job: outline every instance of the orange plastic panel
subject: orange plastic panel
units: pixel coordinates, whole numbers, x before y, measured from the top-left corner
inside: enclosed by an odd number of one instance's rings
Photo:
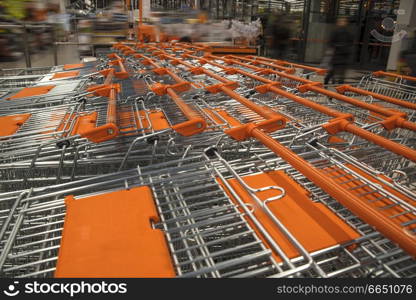
[[[14,95],[10,97],[6,98],[6,100],[16,99],[21,98],[36,96],[45,94],[47,93],[55,87],[55,85],[41,85],[43,86],[30,87],[24,88]]]
[[[161,111],[154,111],[149,114],[149,118],[152,124],[151,124],[154,130],[157,131],[166,129],[170,127],[170,126],[163,112]],[[141,118],[142,123],[144,127],[145,128],[149,127],[148,121],[147,120],[145,116],[145,112],[140,110],[139,115]],[[138,126],[140,129],[140,125],[138,122]]]
[[[306,190],[305,190],[282,171],[275,171],[271,172],[253,175],[243,177],[243,180],[250,186],[254,188],[259,188],[273,185],[283,187],[287,194],[279,200],[270,202],[268,206],[276,217],[283,223],[304,247],[310,252],[316,251],[322,249],[358,238],[360,235],[322,204],[312,202]],[[278,243],[289,258],[293,258],[300,255],[299,251],[290,242],[266,214],[256,203],[242,186],[234,179],[227,180],[244,202],[253,205],[254,209],[254,214],[270,234]],[[270,190],[257,193],[259,199],[264,200],[271,197],[277,196],[280,192]],[[274,254],[276,260],[281,262],[281,258],[276,254]],[[263,239],[262,234],[257,230],[258,236]],[[254,224],[248,219],[254,229]],[[267,244],[266,240],[263,241]]]
[[[65,218],[61,244],[59,251],[55,277],[72,278],[99,277],[103,278],[138,277],[174,277],[175,273],[171,260],[166,240],[162,231],[151,228],[151,221],[157,222],[159,218],[152,197],[150,187],[139,187],[133,189],[114,192],[98,195],[76,200],[71,195],[65,198],[67,209]]]
[[[93,112],[79,117],[78,117],[73,129],[71,133],[71,135],[82,134],[95,128],[98,114],[97,112]]]
[[[51,80],[56,79],[72,77],[78,76],[80,72],[78,71],[68,71],[70,72],[65,72],[55,73],[54,75],[51,79]]]
[[[85,67],[85,65],[83,64],[68,64],[64,65],[63,69],[66,70],[77,69]]]
[[[16,115],[4,116],[0,117],[0,136],[8,136],[14,134],[27,120],[31,115],[32,114],[18,114],[20,115]]]

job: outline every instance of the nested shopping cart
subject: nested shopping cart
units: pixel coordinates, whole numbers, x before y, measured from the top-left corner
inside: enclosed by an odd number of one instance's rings
[[[414,163],[411,136],[385,135],[386,119],[395,112],[358,98],[360,106],[355,110],[344,100],[359,97],[349,94],[343,95],[322,89],[312,78],[323,74],[323,70],[285,62],[254,57],[221,57],[203,54],[203,48],[182,44],[138,44],[134,46],[116,44],[113,50],[101,52],[96,67],[104,81],[86,82],[85,100],[56,105],[51,112],[15,106],[14,113],[37,115],[39,120],[55,112],[62,118],[43,132],[46,122],[15,124],[16,132],[3,138],[2,184],[6,191],[0,194],[0,272],[7,277],[275,277],[412,277],[416,273],[415,250],[415,176],[411,173]],[[109,124],[115,136],[101,141],[102,135],[88,138],[74,131],[82,123],[80,118],[94,113],[98,116],[93,128]],[[48,142],[36,148],[41,133]],[[403,102],[389,101],[395,105]]]
[[[363,222],[328,194],[281,158],[268,153],[250,158],[227,161],[213,148],[208,148],[203,156],[187,158],[45,188],[35,188],[1,194],[2,218],[0,269],[3,276],[24,277],[233,277],[341,277],[345,276],[364,277],[404,277],[413,275],[416,266],[414,259],[368,224]],[[397,193],[397,188],[388,182],[371,183],[378,177],[368,171],[364,175],[357,171],[357,164],[341,153],[328,149],[311,148],[304,151],[301,156],[317,169],[332,173],[330,178],[352,182],[349,193],[359,194],[368,189],[375,191],[361,197],[390,196]],[[399,203],[389,213],[402,207]]]
[[[408,101],[415,103],[415,92],[416,94],[415,86],[416,78],[411,76],[402,75],[394,73],[381,71],[376,71],[365,76],[359,81],[358,87],[365,89],[369,91],[384,95],[390,97]]]
[[[73,106],[62,106],[52,111],[47,112],[31,110],[29,121],[16,127],[16,132],[2,137],[2,177],[1,182],[5,189],[29,186],[38,186],[67,181],[126,168],[129,162],[148,164],[187,155],[191,147],[201,149],[209,145],[213,139],[218,139],[218,129],[222,133],[223,125],[230,126],[217,111],[206,113],[200,106],[196,109],[207,116],[210,127],[204,138],[198,137],[188,140],[182,138],[201,132],[205,129],[205,121],[196,110],[172,93],[175,101],[155,95],[148,87],[155,84],[150,77],[132,79],[122,78],[117,83],[120,87],[110,84],[115,74],[106,69],[100,73],[107,76],[104,83],[89,88],[89,92],[97,94],[95,98],[86,97],[84,101]],[[117,90],[121,98],[114,106],[114,90]],[[98,128],[108,131],[113,130],[110,136],[104,135]],[[110,54],[108,58],[116,58],[118,65],[122,58]],[[105,143],[106,139],[115,138],[117,134],[121,137]],[[178,106],[184,109],[182,114],[175,110]],[[191,92],[186,96],[192,99],[196,96]],[[53,119],[56,123],[50,123],[48,119]],[[104,58],[106,65],[110,60]],[[146,107],[145,103],[149,104],[151,108]]]
[[[2,252],[0,263],[3,276],[25,277],[42,276],[72,277],[111,276],[156,277],[191,276],[218,277],[222,274],[238,275],[263,274],[270,273],[274,267],[270,252],[252,230],[237,207],[228,198],[217,182],[211,171],[201,159],[190,158],[144,168],[131,170],[63,185],[51,186],[47,189],[35,189],[6,194],[2,198],[4,204],[17,198],[16,205],[3,215],[8,217],[2,224]],[[91,229],[96,228],[98,232],[90,232],[95,239],[88,238],[87,248],[77,248],[73,238],[78,239],[76,230],[80,226],[86,226]],[[103,218],[108,220],[112,234],[100,230]],[[81,254],[88,248],[96,253],[96,259],[92,260]],[[89,214],[92,207],[97,218],[91,222],[83,218],[84,213]],[[109,246],[108,251],[100,250],[102,242]],[[102,258],[110,262],[102,269]],[[121,230],[131,237],[121,235]],[[103,209],[97,210],[97,203]],[[107,240],[112,235],[113,241]],[[78,257],[80,262],[73,261]]]

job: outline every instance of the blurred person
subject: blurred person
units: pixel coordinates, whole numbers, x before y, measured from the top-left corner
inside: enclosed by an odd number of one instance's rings
[[[192,40],[190,36],[186,35],[186,36],[181,37],[179,40],[180,43],[192,43]]]
[[[291,35],[290,22],[287,16],[283,14],[270,14],[268,22],[266,29],[267,41],[267,46],[269,47],[270,51],[269,55],[275,59],[283,59],[286,55],[290,40]]]
[[[79,56],[81,57],[92,56],[92,49],[90,45],[84,45],[87,44],[91,44],[92,42],[92,37],[93,25],[90,19],[80,19],[78,23],[78,41],[81,45],[78,46]]]
[[[404,63],[405,67],[403,68],[405,73],[410,76],[416,77],[416,29],[413,33],[413,36],[410,41],[410,45],[408,49],[404,51],[401,52],[400,56],[400,60]],[[407,84],[415,86],[416,85],[416,81],[407,81]]]
[[[331,53],[331,56],[329,60],[329,70],[325,78],[324,83],[328,84],[331,79],[333,84],[337,83],[336,82],[341,84],[344,83],[346,74],[352,53],[353,47],[354,38],[347,28],[348,22],[348,18],[341,18],[337,20],[336,27],[332,33],[329,40],[327,52]]]
[[[23,55],[23,41],[21,32],[19,29],[7,28],[0,28],[0,61],[7,61],[5,62],[15,61],[19,60]],[[0,21],[8,23],[19,23],[19,21],[25,18],[26,14],[26,0],[0,0]]]

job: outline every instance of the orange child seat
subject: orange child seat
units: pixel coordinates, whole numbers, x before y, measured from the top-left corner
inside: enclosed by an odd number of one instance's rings
[[[30,87],[24,88],[12,96],[5,99],[8,100],[23,98],[29,97],[42,95],[46,94],[52,90],[55,86],[56,85],[44,85],[40,86]]]
[[[63,68],[64,70],[68,70],[77,69],[83,68],[86,66],[83,64],[67,64],[66,65],[65,64]]]
[[[61,244],[59,251],[55,277],[66,278],[99,277],[103,278],[144,277],[174,277],[175,273],[172,263],[167,243],[161,230],[153,229],[151,223],[159,220],[150,188],[144,186],[136,188],[108,193],[79,199],[69,196],[65,198],[67,210],[65,218]]]
[[[17,132],[20,127],[30,118],[31,114],[18,114],[20,115],[1,116],[0,119],[0,136],[8,136],[13,134]]]
[[[285,189],[286,195],[282,198],[271,202],[267,205],[273,213],[289,230],[303,246],[309,252],[313,252],[356,239],[361,235],[358,233],[321,203],[316,203],[312,202],[307,191],[282,171],[275,171],[264,173],[242,177],[244,182],[253,188],[261,188],[269,186],[279,186]],[[243,201],[248,204],[253,206],[254,210],[253,213],[289,258],[294,258],[300,256],[299,250],[294,246],[278,228],[277,226],[257,204],[246,190],[240,184],[236,179],[228,179],[229,183]],[[268,198],[276,196],[280,193],[273,190],[268,190],[257,193],[258,198],[263,201]],[[273,255],[276,261],[282,261],[281,257],[274,253]],[[259,231],[255,229],[259,236],[267,244],[268,244]],[[248,219],[254,229],[255,225]],[[226,192],[231,195],[226,188]]]
[[[81,73],[78,71],[67,71],[69,72],[65,72],[55,73],[54,75],[51,79],[51,80],[64,78],[75,77],[79,75]]]

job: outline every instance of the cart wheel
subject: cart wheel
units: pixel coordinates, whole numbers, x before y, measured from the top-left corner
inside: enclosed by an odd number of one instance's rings
[[[313,138],[306,143],[312,146],[315,147],[316,147],[318,143],[318,139],[317,138]]]
[[[67,149],[70,145],[70,141],[68,140],[63,140],[65,141],[60,141],[56,143],[56,146],[60,149],[61,149],[65,146]]]
[[[217,152],[218,152],[218,149],[215,147],[211,147],[205,150],[205,154],[210,158],[214,158],[215,157]]]
[[[148,144],[153,144],[160,139],[159,136],[154,136],[147,138],[147,140],[146,140]]]

